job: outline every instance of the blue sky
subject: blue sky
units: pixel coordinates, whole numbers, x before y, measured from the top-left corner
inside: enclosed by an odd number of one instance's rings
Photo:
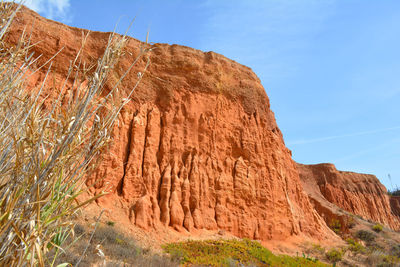
[[[143,41],[148,30],[151,42],[179,44],[207,51],[215,51],[252,68],[261,80],[268,95],[279,126],[283,133],[287,146],[292,150],[294,160],[308,164],[324,162],[334,163],[338,169],[375,174],[390,189],[389,173],[392,178],[392,185],[400,184],[400,1],[394,0],[297,0],[265,1],[185,0],[154,1],[148,0],[125,1],[42,0],[27,0],[27,4],[46,17],[63,22],[72,26],[102,31],[111,31],[119,20],[118,31],[124,32],[132,19],[137,18],[128,34]]]

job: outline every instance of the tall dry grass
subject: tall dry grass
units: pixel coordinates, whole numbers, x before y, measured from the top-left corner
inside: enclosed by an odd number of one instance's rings
[[[26,34],[22,35],[18,44],[10,48],[4,43],[4,37],[18,9],[15,4],[0,2],[0,13],[0,233],[0,266],[52,266],[63,245],[68,236],[73,235],[73,223],[71,218],[83,206],[101,195],[96,196],[82,203],[77,202],[77,197],[87,189],[82,178],[92,170],[97,156],[104,151],[111,139],[112,130],[122,107],[128,102],[135,85],[128,95],[122,98],[121,92],[117,93],[118,82],[110,92],[104,92],[105,81],[120,57],[124,55],[124,47],[127,41],[127,37],[114,34],[110,35],[104,54],[90,72],[85,68],[80,56],[84,48],[84,41],[81,49],[71,64],[63,85],[58,88],[58,97],[49,102],[43,94],[51,71],[51,61],[39,68],[48,69],[42,85],[35,93],[25,86],[27,78],[36,71],[33,67],[37,62],[37,57],[29,52],[30,41]],[[130,71],[139,58],[147,54],[148,50],[144,46],[139,55],[128,69]],[[66,86],[72,87],[71,94],[66,95]],[[52,105],[44,107],[46,101]]]

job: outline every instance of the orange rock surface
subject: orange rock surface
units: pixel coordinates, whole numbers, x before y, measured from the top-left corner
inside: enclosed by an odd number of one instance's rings
[[[390,196],[390,202],[392,213],[396,215],[400,221],[400,196]]]
[[[110,150],[89,181],[98,181],[97,190],[108,190],[112,193],[101,199],[98,204],[130,219],[129,223],[148,230],[165,227],[182,232],[194,232],[198,229],[225,230],[237,236],[264,240],[283,239],[293,236],[335,240],[335,236],[312,206],[301,184],[295,162],[291,159],[291,153],[286,147],[270,107],[268,98],[257,76],[248,68],[213,52],[205,52],[177,45],[153,44],[151,55],[151,63],[131,101],[121,112],[119,124],[114,130],[114,140]],[[52,68],[52,85],[46,85],[47,93],[51,96],[63,81],[70,63],[80,48],[84,31],[45,19],[24,7],[15,20],[7,39],[10,44],[16,43],[25,26],[34,24],[33,30],[28,26],[32,43],[37,43],[32,49],[36,56],[42,55],[38,63],[44,63],[59,50],[64,49],[55,57]],[[93,63],[100,56],[110,33],[92,32],[88,38],[83,56],[84,62]],[[125,55],[108,81],[108,87],[112,85],[124,72],[138,53],[141,42],[129,37]],[[125,78],[119,89],[128,91],[133,87],[144,67],[145,61],[143,58]],[[43,69],[30,82],[31,87],[39,86],[45,74]]]
[[[366,219],[381,223],[395,230],[400,229],[400,222],[392,210],[388,194],[386,189],[374,175],[356,173],[350,172],[338,171],[333,164],[322,164],[310,165],[296,164],[305,190],[308,194],[314,205],[321,215],[327,218],[332,216],[336,217],[339,213],[334,206],[335,206],[352,213],[361,216]],[[337,219],[342,220],[343,215],[339,215]],[[396,205],[393,199],[392,208]]]

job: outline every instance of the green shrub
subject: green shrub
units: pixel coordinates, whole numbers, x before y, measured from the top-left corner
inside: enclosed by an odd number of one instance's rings
[[[341,228],[342,226],[339,220],[337,219],[333,219],[329,225],[330,228],[337,234],[339,234],[341,232]]]
[[[353,216],[355,216],[353,215],[351,216],[347,216],[346,219],[346,224],[349,229],[351,229],[355,227],[356,225],[356,223]]]
[[[390,254],[396,257],[400,258],[400,244],[396,244],[398,245],[393,245],[390,250]]]
[[[356,237],[359,238],[361,240],[368,242],[373,242],[375,240],[375,236],[372,232],[364,230],[359,230],[358,232],[357,230]]]
[[[399,266],[400,262],[400,259],[397,257],[392,255],[388,255],[383,252],[384,251],[378,250],[374,250],[368,255],[367,260],[368,266],[386,267]]]
[[[346,241],[348,245],[348,249],[351,251],[355,253],[361,253],[365,252],[365,247],[358,242],[351,238],[348,238]]]
[[[306,255],[304,252],[302,255],[304,259],[309,260],[307,261],[316,262],[314,263],[318,262],[318,259],[316,258],[310,257],[310,255]]]
[[[343,253],[341,250],[333,249],[331,249],[325,254],[328,260],[335,263],[340,261],[342,259]]]
[[[314,244],[312,245],[312,249],[315,253],[316,252],[320,254],[324,254],[325,252],[325,248],[318,244]]]
[[[382,225],[378,223],[379,224],[375,224],[372,228],[374,231],[378,233],[382,231],[383,230],[383,226]]]
[[[240,240],[217,240],[191,241],[167,244],[162,246],[165,252],[169,254],[173,258],[179,260],[181,264],[186,265],[227,266],[233,265],[240,266],[244,265],[267,266],[327,266],[316,259],[304,256],[302,257],[293,257],[285,255],[275,255],[264,247],[258,242],[246,239]]]
[[[115,222],[113,221],[108,221],[105,223],[109,226],[114,226],[115,224]]]

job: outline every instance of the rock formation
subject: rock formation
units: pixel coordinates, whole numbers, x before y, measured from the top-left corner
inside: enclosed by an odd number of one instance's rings
[[[396,202],[393,198],[391,207],[389,197],[386,189],[374,175],[362,174],[351,172],[338,171],[333,164],[323,164],[309,165],[297,164],[304,190],[307,192],[316,209],[327,220],[327,224],[333,218],[340,220],[344,225],[346,216],[340,213],[334,205],[353,214],[358,215],[366,219],[381,223],[393,229],[400,229],[400,222],[392,210],[396,206]]]
[[[119,124],[114,131],[115,138],[109,152],[89,180],[102,182],[97,184],[98,190],[108,189],[112,193],[98,203],[113,210],[122,209],[134,225],[147,229],[165,226],[181,231],[194,231],[198,229],[226,230],[238,236],[264,240],[275,239],[284,239],[291,236],[307,236],[318,239],[325,238],[336,239],[333,233],[313,208],[302,187],[296,166],[285,144],[270,107],[268,98],[257,76],[248,68],[213,52],[204,52],[183,46],[162,44],[154,44],[150,55],[151,63],[131,102],[122,110]],[[38,65],[45,62],[59,50],[64,49],[55,57],[52,68],[52,85],[46,85],[48,95],[55,94],[53,87],[57,88],[64,80],[70,63],[80,48],[85,30],[74,28],[45,19],[24,7],[15,20],[7,38],[10,44],[16,43],[26,25],[34,25],[33,29],[29,28],[31,43],[37,43],[32,49],[36,56],[41,55]],[[101,55],[110,33],[92,32],[88,38],[82,58],[88,64],[93,63]],[[111,86],[124,72],[138,53],[142,43],[129,37],[125,55],[110,78],[107,86]],[[121,90],[130,90],[143,71],[145,60],[141,60],[126,77],[120,87]],[[30,86],[39,86],[45,74],[44,69],[31,79]]]
[[[390,202],[392,213],[398,217],[398,218],[400,222],[400,196],[390,196]]]

